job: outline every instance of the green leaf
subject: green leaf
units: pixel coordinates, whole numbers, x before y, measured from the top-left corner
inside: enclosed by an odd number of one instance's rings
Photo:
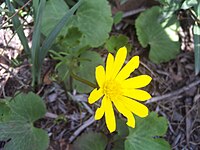
[[[63,81],[67,81],[69,78],[70,72],[74,72],[74,70],[76,70],[78,66],[78,58],[79,54],[73,52],[73,54],[71,53],[66,52],[66,53],[61,52],[59,53],[51,50],[51,52],[54,56],[51,57],[54,59],[60,61],[56,66],[56,70],[58,71],[58,76],[59,80]]]
[[[200,71],[200,26],[196,24],[196,26],[195,24],[193,28],[194,38],[193,36],[194,40],[194,44],[195,60],[195,74],[197,75]],[[200,20],[200,3],[194,7],[194,11],[198,20]]]
[[[78,30],[83,34],[80,41],[80,46],[81,44],[83,48],[84,47],[88,45],[92,47],[97,47],[103,44],[108,37],[108,34],[111,30],[112,25],[113,21],[110,7],[107,0],[83,0],[82,4],[78,9],[76,13],[70,20],[70,25],[66,26],[66,27],[62,32],[62,36],[67,34],[70,28],[74,27],[79,29]],[[69,7],[65,4],[64,0],[58,0],[63,2],[58,3],[57,1],[53,0],[48,0],[50,1],[46,3],[50,3],[45,10],[44,21],[42,31],[46,36],[49,33],[62,17],[66,12],[68,8]],[[54,12],[58,12],[59,13],[54,13]],[[50,13],[51,11],[51,15],[49,15]],[[61,6],[59,5],[64,4]]]
[[[12,111],[13,112],[17,114],[19,116],[24,118],[24,120],[31,122],[33,122],[39,119],[44,116],[44,115],[46,111],[45,105],[42,100],[39,96],[33,93],[25,94],[22,94],[24,93],[18,95],[8,104]]]
[[[127,136],[128,136],[129,133],[128,128],[125,121],[120,119],[117,119],[117,132],[120,137],[123,138]]]
[[[123,12],[121,11],[120,11],[116,13],[113,19],[113,22],[115,25],[121,22],[123,16]]]
[[[9,118],[10,116],[10,108],[7,106],[5,101],[0,100],[0,122],[2,122]]]
[[[178,40],[177,30],[178,28],[178,23],[176,19],[173,25],[170,21],[171,26],[163,27],[164,26],[168,25],[168,21],[171,20],[167,20],[161,24],[159,21],[160,16],[161,12],[161,8],[157,6],[155,6],[148,10],[147,10],[139,15],[139,16],[136,20],[136,25],[135,23],[138,38],[140,43],[144,48],[150,45],[150,52],[149,56],[150,60],[151,60],[156,63],[166,62],[172,59],[174,59],[179,52],[180,48],[180,44]]]
[[[180,9],[182,2],[178,0],[179,1],[169,0],[163,0],[165,1],[160,1],[160,2],[163,6],[161,10],[162,14],[161,20],[162,19],[164,20],[169,18],[172,17],[175,13],[176,15],[176,11],[180,10]]]
[[[12,17],[12,21],[14,28],[18,35],[21,42],[26,53],[26,54],[30,55],[30,49],[28,45],[28,41],[24,33],[23,24],[22,25],[19,19],[19,17],[20,16],[16,15]],[[9,1],[11,0],[6,0],[6,2],[8,6],[9,11],[13,14],[15,13],[15,10],[11,2]]]
[[[42,24],[42,27],[41,31],[47,36],[57,24],[66,13],[69,9],[69,8],[65,2],[64,0],[50,0],[48,1],[47,1],[44,12]]]
[[[32,37],[32,46],[31,53],[32,69],[32,85],[34,86],[36,82],[40,83],[40,72],[42,63],[40,63],[40,54],[41,56],[40,47],[41,32],[41,28],[42,16],[44,11],[43,11],[45,6],[46,0],[42,0],[44,1],[40,1],[37,12],[35,18],[34,27],[34,31]]]
[[[155,0],[157,1],[163,5],[168,5],[169,4],[169,0]]]
[[[198,5],[198,1],[196,0],[185,0],[182,5],[181,8],[182,9],[188,9],[196,5],[197,3]]]
[[[63,28],[63,27],[69,23],[71,17],[74,13],[79,7],[82,3],[82,0],[81,0],[78,2],[68,11],[67,12],[60,20],[56,25],[51,31],[50,33],[44,41],[41,48],[41,61],[43,61],[43,60],[46,56],[48,52],[48,51],[53,44],[54,41],[60,32]]]
[[[68,58],[66,57],[65,56],[66,60],[67,61],[62,61],[58,64],[57,68],[58,74],[59,79],[62,81],[66,81],[69,77],[70,74],[69,73],[70,69],[69,64],[70,66],[70,61],[66,59]]]
[[[77,27],[73,27],[69,28],[68,32],[63,38],[61,35],[58,41],[59,44],[62,50],[66,52],[68,51],[68,52],[75,48],[77,48],[79,46],[82,35],[82,34]]]
[[[120,48],[124,46],[126,46],[129,52],[131,50],[131,46],[128,42],[129,40],[127,36],[123,35],[119,35],[117,36],[112,36],[106,41],[105,46],[105,47],[108,51],[109,52],[114,52],[118,50]]]
[[[87,51],[83,53],[82,53],[80,57],[80,64],[78,68],[77,69],[76,74],[80,77],[93,83],[95,83],[95,68],[99,65],[103,64],[103,62],[102,58],[97,52],[91,51]],[[93,89],[87,85],[84,84],[76,80],[73,80],[73,85],[76,90],[81,93],[87,93],[91,91]]]
[[[34,21],[36,18],[36,16],[39,4],[39,0],[33,0],[32,3],[33,11],[34,17]]]
[[[86,133],[84,133],[79,137],[77,139],[73,144],[73,149],[76,150],[105,150],[107,143],[107,137],[104,135],[100,133],[90,132]]]
[[[124,147],[124,142],[129,133],[128,126],[127,126],[125,121],[120,119],[117,119],[117,134],[115,134],[112,141],[115,141],[112,143],[113,147],[112,145],[112,150],[122,150],[126,149]]]
[[[9,142],[5,145],[4,149],[7,150],[46,150],[48,146],[49,140],[48,135],[44,130],[37,128],[36,129],[33,125],[34,121],[43,117],[46,111],[45,105],[41,98],[33,93],[31,93],[25,94],[21,93],[9,101],[7,105],[10,109],[11,115],[9,119],[0,123],[0,139],[1,141],[5,141],[9,140]]]
[[[63,27],[69,22],[70,18],[76,10],[81,4],[82,0],[81,0],[75,4],[69,11],[67,11],[63,17],[59,19],[59,22],[56,22],[56,26],[52,27],[54,28],[49,31],[50,32],[42,44],[43,45],[39,48],[34,48],[39,45],[35,44],[37,45],[33,48],[32,48],[34,52],[33,51],[33,55],[32,60],[34,61],[33,66],[33,79],[32,83],[34,86],[35,82],[36,77],[38,79],[38,83],[40,83],[41,63],[42,64],[44,60],[44,59],[46,56],[48,52],[48,51],[53,44],[54,41],[60,32]],[[40,17],[42,16],[42,10],[40,13],[41,8],[39,4],[39,11],[36,13],[41,15],[36,19],[41,21]],[[35,34],[39,33],[37,31],[39,30],[40,32],[40,26],[41,22],[38,22],[38,25],[39,27],[35,29],[36,33]],[[43,2],[42,0],[40,3]],[[35,37],[37,37],[36,35]],[[39,39],[39,36],[38,37]],[[34,43],[34,40],[33,41]]]
[[[115,140],[112,146],[112,149],[110,150],[124,150],[125,149],[124,146],[124,139],[120,139],[116,141]]]
[[[84,35],[81,41],[81,42],[85,44],[82,45],[89,45],[92,47],[97,47],[103,44],[105,41],[109,36],[108,34],[111,30],[112,25],[113,21],[110,7],[107,0],[85,0],[83,4],[77,11],[76,16],[74,16],[73,25],[74,26],[78,27],[79,29],[83,34]]]
[[[194,10],[195,14],[199,21],[200,19],[200,10],[199,12],[200,8],[200,3],[197,3],[199,4],[194,6]]]
[[[22,0],[15,0],[15,1],[18,5],[22,6],[26,3]]]
[[[195,74],[197,75],[200,71],[200,27],[198,25],[194,25],[193,29],[194,37],[193,36],[194,40],[194,45],[195,59]]]
[[[126,140],[125,143],[125,150],[170,150],[170,146],[169,143],[162,138],[159,137],[162,136],[166,133],[167,129],[167,122],[166,118],[162,117],[158,117],[157,113],[153,112],[151,112],[148,117],[144,118],[141,118],[137,117],[136,120],[136,127],[134,128],[129,128],[129,135]]]

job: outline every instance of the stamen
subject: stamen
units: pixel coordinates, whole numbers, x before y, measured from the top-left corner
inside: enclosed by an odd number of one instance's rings
[[[121,85],[117,82],[112,80],[108,80],[110,81],[106,81],[103,88],[103,92],[105,95],[106,96],[110,99],[114,98],[112,97],[117,97],[118,95],[122,95]]]

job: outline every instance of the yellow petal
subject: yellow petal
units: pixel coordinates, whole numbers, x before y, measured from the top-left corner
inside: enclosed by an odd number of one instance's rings
[[[140,101],[145,101],[151,98],[151,95],[147,92],[143,90],[133,89],[125,89],[127,90],[123,90],[123,95]]]
[[[122,99],[122,101],[125,106],[126,107],[132,112],[138,116],[141,117],[146,117],[148,114],[148,108],[144,105],[136,101],[126,97],[123,96],[119,99]]]
[[[101,66],[96,67],[96,79],[99,86],[100,87],[102,87],[105,81],[105,72],[104,67],[100,65]]]
[[[108,129],[110,132],[110,133],[116,130],[116,122],[114,112],[111,101],[110,100],[105,97],[107,96],[105,96],[102,101],[105,101],[102,103],[106,104],[104,105],[105,115],[106,124],[108,128]]]
[[[101,88],[97,90],[97,88],[95,88],[90,94],[90,96],[88,98],[88,102],[91,104],[97,101],[103,96],[103,92],[102,92]]]
[[[119,49],[116,55],[114,62],[112,76],[111,78],[114,79],[121,69],[125,61],[127,55],[127,51],[126,47],[123,47]]]
[[[150,83],[152,79],[150,76],[146,75],[142,75],[135,77],[127,79],[128,80],[123,81],[121,85],[122,85],[122,88],[132,88],[130,89],[140,88],[144,87]]]
[[[119,73],[116,78],[116,80],[120,80],[120,81],[125,79],[129,77],[132,72],[139,67],[139,56],[134,56],[122,69]]]
[[[126,124],[131,127],[134,128],[135,126],[135,119],[132,113],[130,112],[132,111],[130,111],[126,108],[122,102],[122,101],[116,99],[116,100],[113,101],[114,104],[118,111],[122,114],[127,118],[127,123]]]
[[[103,105],[102,103],[101,107],[99,107],[96,111],[95,116],[95,120],[98,120],[102,118],[103,116],[105,111],[103,107]]]
[[[108,81],[111,77],[113,69],[114,62],[114,58],[112,54],[109,53],[107,58],[106,65],[106,79],[108,79]]]

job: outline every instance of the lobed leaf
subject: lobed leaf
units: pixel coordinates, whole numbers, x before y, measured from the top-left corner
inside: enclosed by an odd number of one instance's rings
[[[74,15],[73,25],[79,28],[79,29],[84,35],[84,37],[82,39],[82,43],[84,43],[84,45],[89,45],[92,47],[97,47],[103,44],[105,41],[109,36],[108,34],[111,30],[112,25],[113,21],[110,7],[107,0],[85,0],[83,4],[77,11],[77,13],[75,17]]]
[[[45,105],[41,98],[37,95],[33,93],[25,94],[22,93],[22,94],[17,95],[10,103],[9,101],[8,105],[13,113],[15,113],[15,115],[19,116],[25,120],[31,122],[33,122],[39,119],[45,115],[46,110]]]
[[[125,150],[162,150],[169,150],[170,148],[170,147],[169,143],[162,138],[159,137],[162,136],[166,133],[167,129],[167,120],[163,117],[158,117],[158,116],[155,112],[151,112],[148,117],[144,118],[136,118],[136,127],[134,128],[129,128],[129,134],[126,140],[125,141]]]
[[[8,108],[9,106],[10,114],[9,119],[7,119],[3,121],[0,120],[0,141],[9,141],[5,144],[4,149],[7,150],[46,150],[48,146],[49,140],[48,135],[44,130],[37,128],[36,129],[33,125],[34,121],[43,117],[46,112],[45,104],[44,103],[41,98],[33,93],[23,94],[22,92],[12,99],[8,101],[7,106]]]
[[[80,41],[80,46],[81,44],[83,48],[84,47],[88,45],[92,47],[97,47],[103,44],[108,37],[109,36],[108,34],[111,30],[112,25],[113,21],[110,7],[107,0],[83,0],[82,4],[78,9],[76,13],[70,20],[70,22],[68,26],[67,25],[61,34],[65,36],[68,32],[70,28],[78,28],[78,29],[83,35]],[[61,2],[59,3],[58,3],[53,0],[50,0],[46,3],[50,3],[45,10],[44,21],[42,29],[42,32],[47,36],[50,32],[55,26],[58,22],[58,20],[62,18],[63,14],[67,11],[68,7],[64,1],[65,0],[58,0]],[[49,11],[52,11],[50,10],[54,10],[58,13],[51,13],[51,15],[49,15]],[[64,4],[61,7],[60,4]],[[71,35],[69,36],[73,36],[75,35]],[[62,8],[64,9],[59,9]]]
[[[9,118],[10,116],[10,109],[7,105],[5,101],[1,100],[0,101],[0,122],[2,122]]]
[[[58,40],[59,45],[63,51],[68,52],[73,51],[74,53],[74,49],[78,49],[79,51],[79,47],[81,46],[79,46],[82,35],[82,34],[77,27],[73,27],[69,28],[68,32],[65,36],[61,37],[60,35],[60,38]]]
[[[40,82],[40,80],[41,66],[43,62],[43,61],[57,36],[63,27],[69,22],[70,18],[76,10],[80,5],[82,1],[81,0],[73,6],[69,11],[67,11],[63,17],[59,19],[59,22],[56,22],[56,26],[53,27],[44,41],[41,47],[39,45],[41,31],[41,25],[42,21],[43,11],[45,7],[44,6],[45,1],[41,1],[38,7],[37,15],[36,17],[36,21],[34,29],[33,39],[32,54],[33,67],[32,68],[33,79],[32,84],[35,85],[36,79],[37,78],[39,84]],[[48,2],[50,2],[49,0]],[[53,6],[54,8],[54,5]]]
[[[69,9],[68,5],[66,4],[64,0],[50,0],[48,1],[47,1],[44,12],[43,17],[42,26],[41,30],[46,36],[50,34],[50,33],[53,29],[58,23],[61,19],[62,18],[64,17],[66,13]]]
[[[172,24],[170,21],[170,26],[168,26],[168,22],[163,22],[162,25],[159,21],[160,16],[161,12],[161,8],[157,6],[155,6],[148,10],[140,14],[140,15],[136,20],[136,25],[135,23],[138,38],[140,43],[142,47],[146,47],[150,44],[150,51],[149,56],[150,60],[151,60],[156,63],[166,62],[176,57],[176,56],[179,52],[180,48],[180,44],[178,40],[177,30],[178,26],[178,25],[177,21]]]
[[[75,4],[70,10],[65,13],[65,14],[59,21],[56,25],[51,31],[44,41],[43,43],[40,51],[41,51],[40,63],[42,63],[43,59],[44,59],[48,52],[48,51],[53,44],[54,41],[64,26],[68,24],[70,20],[71,17],[74,13],[79,7],[80,5],[81,7],[82,1],[83,0],[81,0]]]

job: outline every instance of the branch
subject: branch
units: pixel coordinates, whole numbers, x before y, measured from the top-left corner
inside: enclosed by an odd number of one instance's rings
[[[77,129],[69,139],[69,143],[72,143],[77,136],[86,128],[92,124],[95,120],[94,121],[94,116],[90,117],[87,121],[85,121],[83,125]]]
[[[19,14],[19,12],[27,6],[32,0],[30,0],[24,4],[21,8],[20,7],[18,11],[17,11],[11,16],[3,23],[1,24],[0,28],[2,28],[4,24],[5,24],[11,19],[15,16]]]
[[[178,95],[182,93],[187,91],[193,87],[194,87],[200,84],[200,79],[197,80],[191,83],[190,84],[183,87],[182,88],[170,93],[160,96],[154,97],[147,101],[145,104],[147,104],[160,101],[170,97],[173,97]]]

